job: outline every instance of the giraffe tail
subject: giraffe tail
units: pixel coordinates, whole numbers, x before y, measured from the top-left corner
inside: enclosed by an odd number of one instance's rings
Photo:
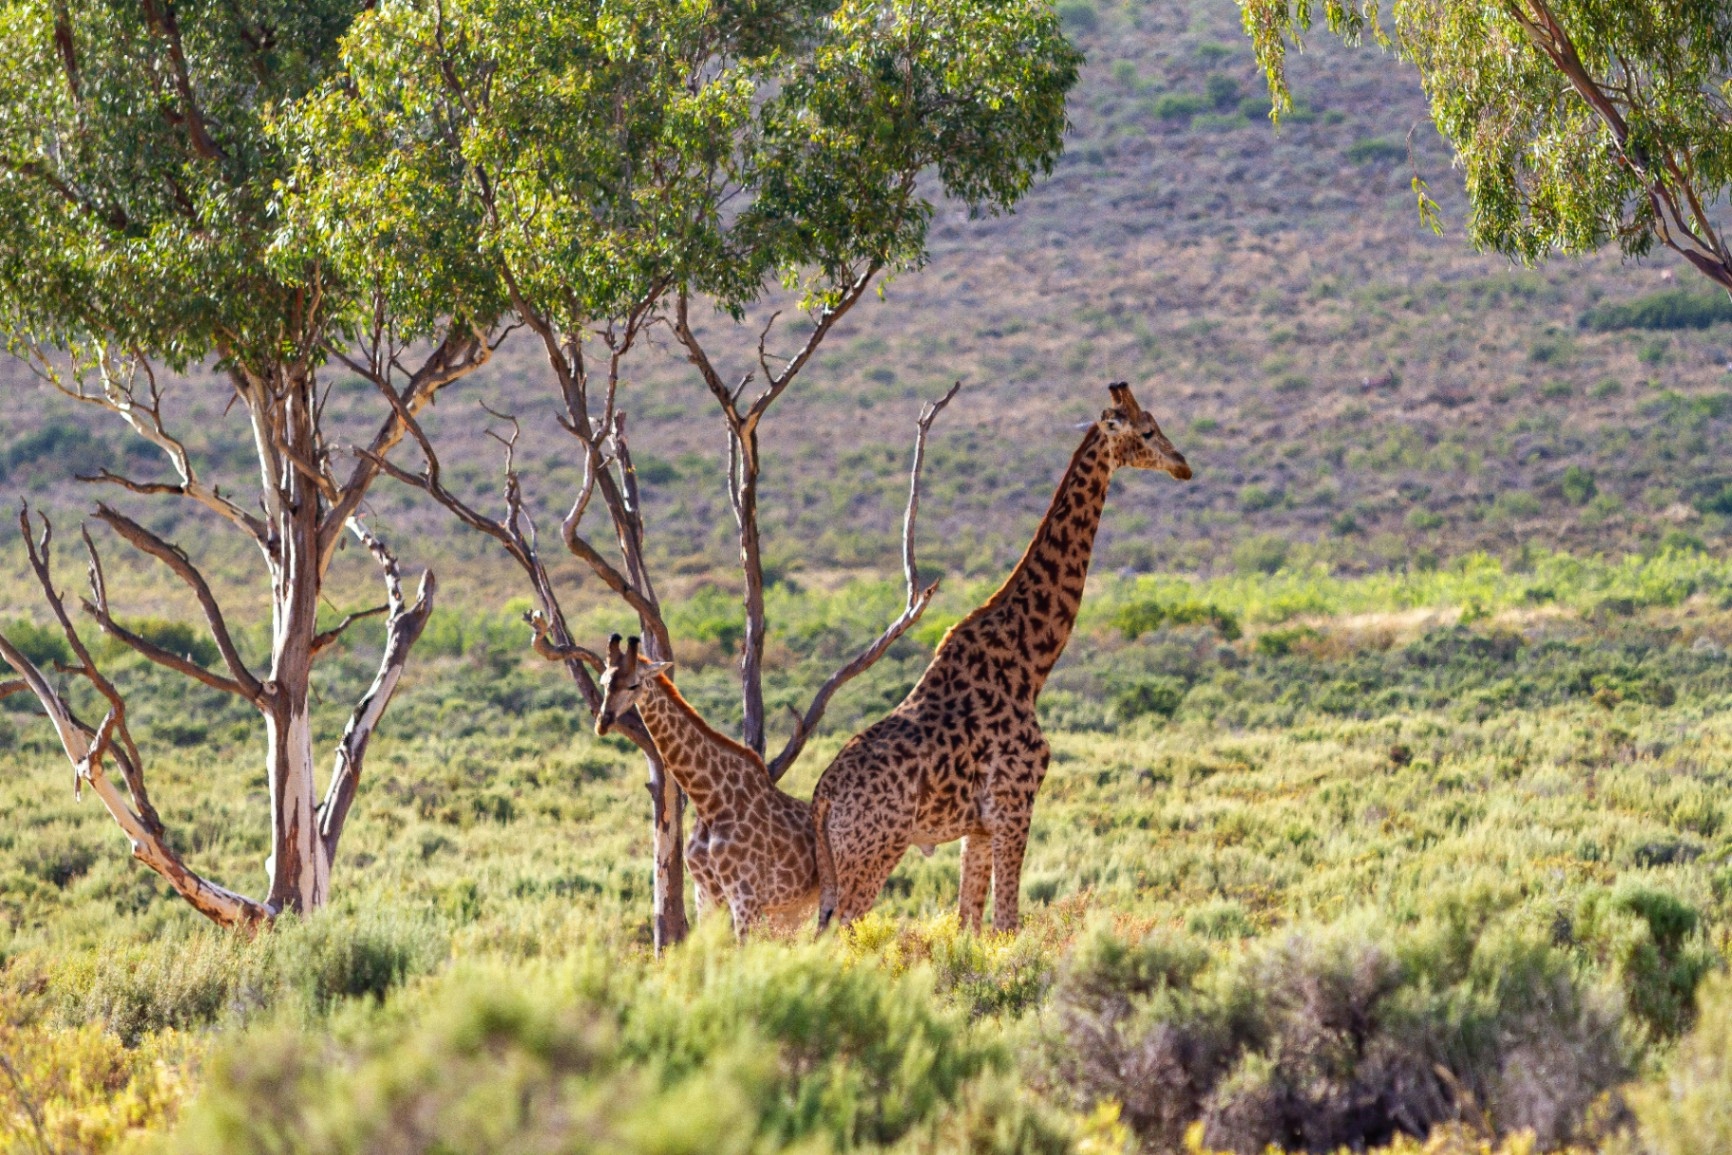
[[[816,841],[816,857],[820,888],[818,923],[818,933],[822,934],[828,927],[834,915],[838,899],[838,889],[836,871],[827,826],[830,799],[826,798],[814,802],[812,812]]]

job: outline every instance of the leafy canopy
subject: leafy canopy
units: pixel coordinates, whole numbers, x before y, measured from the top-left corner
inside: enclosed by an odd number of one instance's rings
[[[280,186],[293,164],[268,128],[271,118],[325,81],[336,64],[339,37],[363,5],[359,0],[142,0],[12,0],[0,11],[0,204],[0,322],[10,334],[64,347],[98,338],[182,366],[214,352],[261,366],[308,348],[339,301],[313,254],[284,243],[277,217]]]
[[[1471,204],[1470,237],[1476,244],[1530,262],[1552,251],[1582,254],[1616,241],[1627,254],[1644,255],[1658,242],[1674,249],[1715,282],[1732,289],[1732,260],[1719,223],[1732,180],[1732,7],[1719,0],[1397,0],[1385,10],[1378,0],[1322,0],[1322,15],[1329,30],[1352,44],[1368,33],[1419,67],[1437,126],[1457,151]],[[1243,19],[1280,110],[1289,105],[1284,53],[1312,27],[1318,5],[1311,0],[1241,0]]]
[[[932,208],[916,180],[932,168],[943,192],[982,212],[1009,206],[1057,157],[1065,124],[1063,102],[1079,64],[1049,8],[1033,0],[847,0],[609,0],[548,7],[514,0],[385,3],[358,20],[342,46],[346,70],[292,127],[302,158],[298,218],[351,276],[375,280],[409,329],[452,311],[529,310],[570,332],[591,318],[617,315],[674,287],[709,296],[735,314],[773,281],[802,286],[816,302],[833,296],[865,268],[904,269],[920,262]]]

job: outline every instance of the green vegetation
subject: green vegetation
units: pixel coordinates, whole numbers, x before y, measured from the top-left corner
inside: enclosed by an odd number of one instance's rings
[[[1716,1050],[1723,998],[1695,1025],[1695,989],[1723,965],[1732,913],[1732,817],[1723,798],[1732,684],[1732,565],[1695,550],[1608,562],[1532,551],[1519,566],[1477,556],[1423,571],[1347,577],[1302,567],[1201,579],[1170,575],[1100,579],[1043,702],[1055,749],[1023,877],[1029,925],[1013,939],[956,932],[956,846],[902,863],[876,912],[845,939],[732,947],[723,917],[661,962],[648,957],[646,831],[628,746],[590,736],[570,684],[524,656],[511,611],[465,611],[463,639],[411,671],[345,851],[355,882],[333,909],[250,942],[209,928],[127,855],[104,815],[73,803],[44,722],[8,700],[12,737],[0,756],[0,806],[32,819],[0,833],[0,946],[7,1005],[0,1039],[58,1137],[84,1118],[93,1148],[177,1126],[174,1149],[332,1151],[367,1145],[384,1118],[416,1117],[429,1145],[468,1134],[487,1151],[563,1143],[593,1150],[697,1151],[725,1132],[745,1150],[1060,1151],[1137,1136],[1154,1151],[1200,1120],[1207,1145],[1235,1151],[1389,1142],[1398,1127],[1449,1120],[1466,1092],[1497,1131],[1597,1144],[1623,1087],[1662,1155],[1727,1085]],[[249,788],[247,712],[194,701],[205,736],[181,745],[145,729],[199,861],[241,878],[258,864],[260,833],[234,821]],[[768,594],[779,641],[767,689],[798,701],[831,654],[859,645],[901,593],[893,582],[777,588]],[[840,701],[789,784],[803,793],[844,737],[898,698],[926,660],[927,646],[906,639]],[[695,641],[680,683],[720,725],[738,712],[727,655]],[[142,715],[188,715],[172,680],[135,659],[116,668]],[[368,677],[379,634],[356,632],[331,666],[332,694]],[[681,635],[725,615],[702,597],[674,599]],[[931,611],[948,621],[988,591],[963,582]],[[119,1096],[99,1111],[80,1087],[99,1077]],[[584,636],[608,628],[600,615],[573,622]]]
[[[1582,328],[1602,332],[1633,329],[1650,330],[1704,329],[1714,324],[1732,320],[1732,304],[1725,293],[1705,293],[1684,289],[1675,289],[1652,294],[1628,302],[1599,305],[1583,313],[1580,323]]]
[[[1473,0],[1388,10],[1350,0],[1327,0],[1320,8],[1281,0],[1249,0],[1242,21],[1278,106],[1288,101],[1287,54],[1319,16],[1330,32],[1352,45],[1371,38],[1416,66],[1425,84],[1433,120],[1456,151],[1473,208],[1468,235],[1478,245],[1530,262],[1554,251],[1584,254],[1616,241],[1626,254],[1645,254],[1658,244],[1674,249],[1699,274],[1732,291],[1732,267],[1714,210],[1732,187],[1732,164],[1723,147],[1732,111],[1701,93],[1720,90],[1732,77],[1732,19],[1719,4],[1664,7],[1635,20],[1597,0],[1526,0],[1490,9]],[[1420,178],[1413,180],[1422,217],[1437,227],[1437,208]]]

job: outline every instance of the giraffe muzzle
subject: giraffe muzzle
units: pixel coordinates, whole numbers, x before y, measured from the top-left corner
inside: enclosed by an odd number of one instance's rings
[[[597,736],[606,736],[616,723],[617,719],[613,713],[605,710],[596,717],[595,730]]]

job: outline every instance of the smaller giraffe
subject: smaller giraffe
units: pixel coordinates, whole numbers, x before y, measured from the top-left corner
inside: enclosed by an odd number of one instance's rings
[[[600,679],[604,702],[596,720],[596,734],[604,736],[623,714],[635,707],[669,772],[688,796],[698,817],[686,850],[688,866],[703,898],[729,909],[737,937],[762,921],[782,928],[797,925],[818,904],[819,884],[815,854],[815,834],[808,804],[783,792],[773,784],[761,756],[706,724],[665,674],[672,663],[640,659],[637,636],[622,651],[620,635],[610,638],[607,664]]]

